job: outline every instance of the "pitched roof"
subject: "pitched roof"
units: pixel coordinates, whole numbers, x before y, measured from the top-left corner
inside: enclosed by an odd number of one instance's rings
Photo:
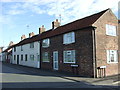
[[[60,26],[57,28],[53,30],[52,29],[42,33],[43,34],[39,34],[34,36],[30,38],[25,39],[21,41],[17,44],[15,45],[18,46],[29,43],[41,40],[42,39],[43,39],[54,36],[68,32],[76,30],[81,29],[88,27],[92,27],[92,23],[93,24],[108,10],[110,9],[106,9],[106,10],[100,12],[89,16],[85,17],[81,19],[79,19],[77,20],[62,26]]]

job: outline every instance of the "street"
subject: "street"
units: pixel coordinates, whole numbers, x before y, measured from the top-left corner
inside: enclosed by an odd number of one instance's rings
[[[72,80],[66,79],[60,75],[55,73],[45,71],[39,70],[41,69],[36,69],[24,67],[22,66],[2,64],[0,61],[0,65],[2,66],[2,73],[0,75],[2,75],[2,88],[102,88],[102,86],[92,85],[88,83],[83,82],[79,82]]]

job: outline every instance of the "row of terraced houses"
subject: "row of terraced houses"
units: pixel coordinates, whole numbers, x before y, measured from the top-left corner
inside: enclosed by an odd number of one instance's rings
[[[56,21],[52,22],[52,29],[46,31],[44,26],[42,26],[39,30],[39,34],[35,35],[34,34],[33,32],[29,33],[29,37],[27,39],[25,35],[22,35],[21,40],[19,43],[11,45],[5,50],[1,53],[3,54],[5,59],[2,61],[6,61],[12,64],[16,64],[26,66],[37,68],[50,70],[55,71],[73,73],[81,76],[96,77],[110,76],[111,75],[119,74],[119,70],[118,68],[120,57],[120,40],[119,42],[120,36],[119,37],[120,31],[118,27],[118,20],[111,10],[112,9],[108,9],[92,15],[72,22],[61,26],[59,22],[56,18]]]

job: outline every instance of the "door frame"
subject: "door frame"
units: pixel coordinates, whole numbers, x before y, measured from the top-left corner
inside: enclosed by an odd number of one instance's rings
[[[55,70],[59,70],[59,60],[58,57],[59,59],[58,52],[58,51],[53,51],[53,69]],[[58,55],[57,56],[57,60],[55,60],[55,55]],[[55,67],[55,63],[57,63],[57,67]],[[56,54],[56,53],[57,53],[58,54]]]

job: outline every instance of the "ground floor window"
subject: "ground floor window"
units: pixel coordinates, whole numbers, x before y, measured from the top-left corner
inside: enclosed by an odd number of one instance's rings
[[[63,54],[64,59],[64,63],[75,63],[75,50],[66,50],[68,51],[64,51]]]
[[[30,60],[34,60],[34,55],[30,55]]]
[[[49,62],[49,53],[47,52],[43,52],[42,55],[42,61],[45,62]]]
[[[16,55],[14,55],[14,60],[16,60]]]
[[[25,61],[27,61],[27,54],[25,54]]]
[[[117,63],[118,61],[118,57],[117,50],[107,50],[107,63]]]
[[[23,55],[21,55],[21,61],[23,61]]]

